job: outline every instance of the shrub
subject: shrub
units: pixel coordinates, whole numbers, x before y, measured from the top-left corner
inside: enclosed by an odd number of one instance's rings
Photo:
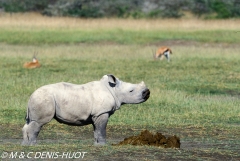
[[[217,18],[230,18],[232,16],[231,11],[231,6],[225,2],[224,2],[220,0],[215,0],[212,4],[211,9],[212,7],[213,11],[217,13],[216,19]]]
[[[7,12],[19,12],[36,11],[41,11],[45,9],[48,5],[49,4],[54,0],[22,0],[0,0],[0,8],[2,7]]]
[[[240,17],[240,0],[234,0],[233,4],[232,15],[234,17]]]
[[[20,12],[35,11],[40,12],[46,15],[53,16],[66,16],[83,17],[85,18],[90,17],[94,18],[103,17],[116,17],[125,18],[129,17],[136,18],[156,18],[160,17],[169,18],[180,18],[183,14],[182,10],[187,10],[200,17],[204,14],[206,15],[214,13],[216,14],[216,18],[221,18],[240,17],[240,0],[176,0],[160,0],[162,1],[154,0],[0,0],[0,8],[7,12]]]
[[[208,0],[194,0],[193,8],[191,10],[193,14],[197,15],[197,17],[201,17],[202,15],[210,12],[210,10]]]

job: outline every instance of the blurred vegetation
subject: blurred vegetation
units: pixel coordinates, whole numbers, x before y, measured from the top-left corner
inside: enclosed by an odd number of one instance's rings
[[[0,10],[7,12],[30,12],[28,11],[40,12],[45,15],[52,16],[70,16],[88,18],[110,17],[129,18],[179,18],[183,16],[185,11],[190,12],[197,17],[210,18],[231,18],[240,17],[240,0],[160,0],[162,1],[154,0],[0,0]]]

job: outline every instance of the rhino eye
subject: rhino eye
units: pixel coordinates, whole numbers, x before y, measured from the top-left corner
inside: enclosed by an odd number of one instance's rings
[[[133,90],[128,91],[131,92],[133,92]]]

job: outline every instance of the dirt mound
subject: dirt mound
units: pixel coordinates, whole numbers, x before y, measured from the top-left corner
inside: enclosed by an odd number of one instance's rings
[[[132,136],[128,138],[126,138],[122,141],[117,144],[113,144],[116,146],[123,145],[129,145],[127,144],[136,145],[145,145],[154,146],[158,146],[166,148],[180,148],[180,138],[174,135],[174,136],[165,137],[165,136],[160,133],[157,132],[155,135],[148,131],[149,130],[143,130],[140,135],[136,136]]]

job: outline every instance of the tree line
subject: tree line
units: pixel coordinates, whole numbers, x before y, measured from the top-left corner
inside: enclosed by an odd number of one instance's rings
[[[210,18],[227,18],[240,17],[240,0],[0,0],[0,7],[1,11],[13,13],[14,12],[39,12],[44,15],[51,16],[67,16],[89,18],[114,17],[125,18],[180,18],[184,15],[184,11],[190,12],[197,17]]]

